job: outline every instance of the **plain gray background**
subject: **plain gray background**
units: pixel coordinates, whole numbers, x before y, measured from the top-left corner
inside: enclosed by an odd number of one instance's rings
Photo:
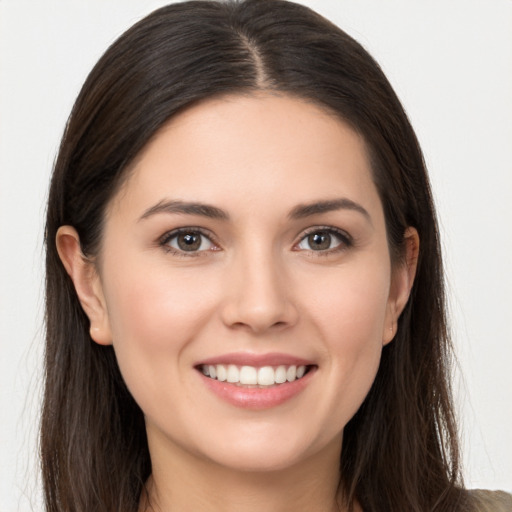
[[[441,221],[453,330],[461,371],[454,382],[460,419],[467,486],[512,490],[512,269],[512,0],[392,0],[311,0],[301,2],[316,9],[360,41],[378,59],[402,100],[420,139],[431,175]],[[139,18],[167,2],[152,0],[0,0],[0,459],[0,512],[42,510],[37,475],[37,436],[42,357],[43,221],[49,176],[65,121],[80,87],[90,69],[110,43]]]

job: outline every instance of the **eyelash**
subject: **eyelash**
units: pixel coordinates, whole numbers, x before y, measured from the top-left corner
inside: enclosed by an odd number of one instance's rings
[[[158,241],[159,245],[167,252],[179,257],[197,257],[209,252],[213,252],[220,249],[214,238],[210,232],[198,227],[185,227],[173,230],[164,234]],[[293,246],[295,251],[301,251],[301,249],[295,249],[297,247],[312,234],[321,233],[336,237],[341,242],[335,247],[324,250],[303,249],[317,256],[326,256],[345,251],[354,245],[353,238],[347,233],[337,228],[330,226],[316,226],[308,229],[302,234],[300,239]],[[206,238],[216,249],[191,251],[177,250],[169,245],[170,241],[179,236],[181,234],[190,234],[199,235]]]
[[[311,235],[317,233],[321,233],[336,237],[341,242],[335,247],[324,250],[316,250],[310,249],[307,251],[315,256],[322,257],[345,251],[354,245],[354,240],[348,233],[332,226],[316,226],[306,230],[299,240],[293,247],[296,247]]]
[[[183,228],[179,228],[166,233],[159,239],[159,245],[167,252],[179,257],[197,257],[203,255],[210,250],[192,251],[177,250],[169,245],[170,241],[182,234],[188,234],[199,235],[207,239],[215,248],[219,245],[215,242],[214,238],[210,232],[198,227],[185,227]]]

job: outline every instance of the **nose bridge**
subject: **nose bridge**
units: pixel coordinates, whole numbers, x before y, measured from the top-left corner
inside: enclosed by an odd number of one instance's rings
[[[230,265],[229,276],[228,295],[224,310],[224,322],[232,327],[244,327],[254,332],[261,332],[271,328],[283,327],[294,324],[297,318],[297,313],[291,295],[288,280],[288,274],[281,258],[267,240],[267,243],[250,243],[239,249]]]

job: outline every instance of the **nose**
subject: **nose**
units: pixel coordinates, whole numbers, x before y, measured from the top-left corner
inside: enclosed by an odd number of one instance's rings
[[[255,334],[259,334],[272,330],[281,330],[294,325],[298,318],[298,312],[294,301],[292,284],[287,276],[287,272],[271,254],[265,255],[261,251],[246,258],[242,257],[230,266],[229,276],[226,285],[226,299],[222,312],[223,321],[228,327],[249,331]]]

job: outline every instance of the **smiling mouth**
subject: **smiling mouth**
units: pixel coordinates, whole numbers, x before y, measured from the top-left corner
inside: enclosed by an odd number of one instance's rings
[[[266,388],[287,383],[293,382],[302,378],[312,369],[313,365],[293,365],[265,366],[260,367],[248,366],[239,366],[231,364],[226,365],[222,364],[210,365],[203,364],[197,368],[208,378],[222,382],[226,382],[237,386],[244,387]]]

